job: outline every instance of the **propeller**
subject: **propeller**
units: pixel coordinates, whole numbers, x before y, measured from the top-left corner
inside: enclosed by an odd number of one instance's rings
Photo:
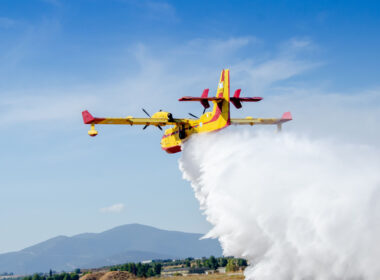
[[[200,118],[195,115],[191,113],[188,113],[189,115],[197,119]]]
[[[205,107],[202,114],[204,114],[206,112],[206,108]]]
[[[150,118],[151,118],[150,114],[143,108],[142,107],[142,111]],[[150,125],[148,124],[144,126],[143,129],[144,130]],[[158,125],[157,124],[157,128],[161,130],[162,132],[162,128]]]
[[[151,118],[150,114],[143,108],[142,107],[142,111],[150,118]]]

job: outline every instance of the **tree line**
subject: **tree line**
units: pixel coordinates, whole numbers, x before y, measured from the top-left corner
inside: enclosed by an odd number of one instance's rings
[[[217,258],[213,256],[211,256],[208,258],[204,257],[200,259],[188,258],[187,258],[183,260],[167,260],[161,261],[163,264],[163,266],[169,266],[182,265],[183,267],[202,268],[216,269],[220,267],[226,267],[229,265],[228,264],[237,266],[238,267],[245,267],[247,266],[247,262],[245,259],[229,257],[219,257]]]
[[[30,276],[26,276],[21,279],[24,280],[78,280],[79,278],[79,274],[80,270],[79,269],[74,272],[70,273],[62,272],[64,273],[53,273],[51,269],[49,273],[50,274],[37,274],[37,273]]]
[[[221,267],[226,267],[226,272],[232,272],[240,270],[238,269],[243,269],[247,266],[247,262],[245,259],[229,257],[217,257],[212,256],[208,258],[204,257],[200,259],[188,258],[180,260],[164,259],[166,260],[154,260],[149,263],[128,263],[112,266],[108,269],[111,271],[126,271],[138,277],[152,277],[161,275],[162,268],[173,266],[188,267],[190,273],[202,273],[206,269],[211,269],[215,270]],[[21,280],[79,280],[81,273],[80,269],[77,269],[70,273],[64,272],[60,273],[56,273],[51,270],[47,274],[38,273],[28,276],[22,277]]]
[[[144,264],[140,263],[128,263],[120,265],[117,265],[110,267],[110,271],[126,271],[138,277],[150,277],[157,276],[161,274],[162,264],[160,263],[153,262],[151,263]]]
[[[173,260],[169,259],[161,260],[153,260],[152,262],[144,264],[140,263],[128,263],[119,265],[115,265],[110,267],[110,271],[127,271],[132,274],[138,277],[148,277],[157,276],[161,274],[162,269],[166,267],[173,266],[188,267],[190,273],[202,273],[206,269],[211,269],[215,270],[220,267],[226,267],[226,272],[232,272],[237,271],[241,268],[243,269],[247,266],[247,262],[245,259],[229,257],[222,257],[216,258],[212,256],[208,258],[203,257],[202,259],[187,258],[182,260]],[[32,280],[38,280],[37,278]]]

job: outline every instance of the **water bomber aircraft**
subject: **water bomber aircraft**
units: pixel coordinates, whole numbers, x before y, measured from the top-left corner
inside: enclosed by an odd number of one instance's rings
[[[171,154],[176,153],[181,151],[181,144],[194,134],[218,131],[232,125],[277,125],[277,130],[281,132],[282,124],[293,119],[290,112],[284,113],[281,118],[255,118],[251,117],[241,118],[230,118],[230,102],[238,109],[242,108],[242,103],[247,102],[257,102],[262,100],[262,97],[240,97],[241,89],[237,89],[232,97],[230,97],[230,79],[229,70],[225,69],[221,73],[215,97],[208,97],[209,89],[205,89],[200,97],[194,97],[186,96],[179,99],[179,101],[196,101],[201,103],[204,108],[203,114],[198,118],[194,115],[190,114],[193,118],[174,118],[170,112],[159,111],[151,116],[144,108],[143,111],[149,118],[135,118],[131,116],[118,118],[102,118],[94,117],[86,110],[82,112],[83,122],[92,126],[88,132],[89,136],[93,137],[97,135],[99,131],[95,130],[95,125],[143,125],[145,130],[150,125],[155,126],[161,130],[163,126],[173,126],[165,130],[164,134],[161,140],[161,145],[162,149]],[[213,107],[211,112],[205,112],[209,108],[212,101]]]

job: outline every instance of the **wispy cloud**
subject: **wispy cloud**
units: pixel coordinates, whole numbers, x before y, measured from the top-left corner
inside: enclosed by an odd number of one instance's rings
[[[304,37],[305,38],[297,38],[295,37],[288,40],[287,40],[281,44],[281,48],[284,52],[293,53],[297,51],[305,51],[318,50],[318,46],[317,45],[313,43],[313,41],[308,38]]]
[[[123,211],[125,207],[123,203],[119,203],[106,207],[101,208],[98,210],[102,213],[119,213]]]

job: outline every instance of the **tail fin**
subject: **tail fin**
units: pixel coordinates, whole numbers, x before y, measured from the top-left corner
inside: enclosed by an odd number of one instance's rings
[[[211,119],[204,124],[212,123],[216,124],[214,129],[219,129],[224,127],[230,124],[230,86],[229,69],[224,69],[221,74],[217,89],[216,97],[208,97],[209,90],[207,89],[204,90],[201,97],[197,97],[185,96],[179,99],[179,101],[199,101],[204,106],[205,110],[210,107],[209,101],[213,101],[213,109],[211,115]]]
[[[216,97],[218,100],[214,102],[212,114],[212,121],[217,122],[219,127],[223,127],[230,124],[230,84],[229,69],[223,69],[220,78],[217,89]]]
[[[216,97],[221,98],[228,102],[230,101],[230,88],[229,81],[230,83],[229,74],[229,69],[223,69],[221,73],[220,79],[218,85]]]

